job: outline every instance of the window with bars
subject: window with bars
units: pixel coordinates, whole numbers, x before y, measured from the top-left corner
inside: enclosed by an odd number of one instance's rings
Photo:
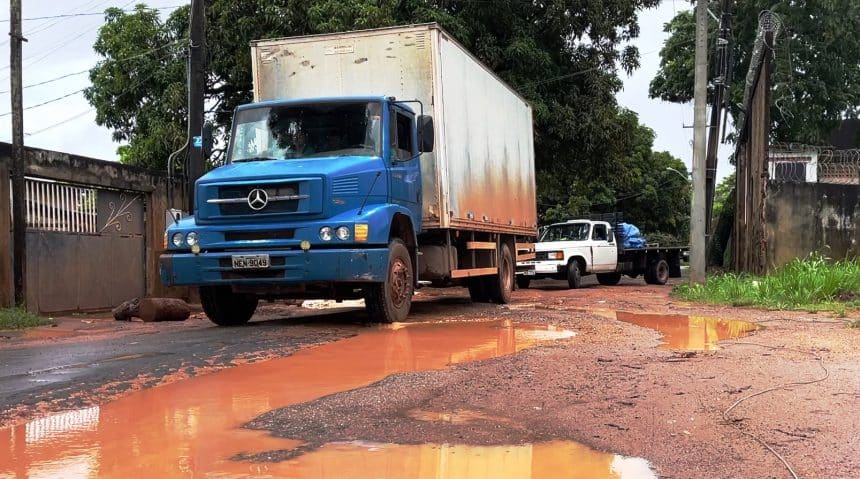
[[[31,178],[26,178],[25,184],[27,227],[32,229],[61,232],[86,233],[97,233],[97,189],[84,187],[53,181]]]

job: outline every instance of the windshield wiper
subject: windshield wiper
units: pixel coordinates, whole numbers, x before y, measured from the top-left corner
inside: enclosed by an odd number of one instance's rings
[[[276,160],[278,158],[266,157],[251,157],[247,158],[243,158],[237,159],[232,160],[233,163],[242,162],[264,161]]]

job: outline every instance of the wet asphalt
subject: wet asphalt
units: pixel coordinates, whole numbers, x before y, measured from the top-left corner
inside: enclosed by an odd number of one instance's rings
[[[332,341],[353,335],[363,326],[355,322],[355,314],[342,313],[338,314],[312,314],[306,317],[257,321],[241,328],[208,327],[150,334],[124,336],[95,341],[65,342],[0,350],[0,422],[7,422],[16,407],[36,405],[43,402],[53,403],[51,409],[64,409],[91,406],[93,392],[99,388],[99,396],[112,396],[134,387],[149,387],[161,381],[164,376],[177,373],[192,376],[203,368],[216,368],[229,365],[235,360],[252,361],[283,356],[301,348]]]

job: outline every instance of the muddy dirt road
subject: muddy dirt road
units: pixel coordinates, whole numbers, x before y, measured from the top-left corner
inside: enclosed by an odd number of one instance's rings
[[[860,332],[845,328],[845,320],[827,315],[700,307],[674,302],[665,287],[647,287],[632,281],[617,287],[592,286],[571,292],[550,281],[515,293],[515,302],[506,306],[471,304],[464,290],[421,290],[408,323],[382,327],[365,327],[361,310],[313,310],[269,305],[246,329],[215,329],[198,317],[160,330],[138,323],[46,338],[36,335],[0,340],[0,478],[71,477],[503,478],[793,478],[860,478]]]

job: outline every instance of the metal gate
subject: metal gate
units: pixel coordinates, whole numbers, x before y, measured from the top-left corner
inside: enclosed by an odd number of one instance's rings
[[[145,193],[123,191],[76,185],[43,179],[26,178],[27,262],[26,288],[28,309],[44,313],[68,311],[80,311],[111,308],[128,299],[143,296],[145,291]]]

